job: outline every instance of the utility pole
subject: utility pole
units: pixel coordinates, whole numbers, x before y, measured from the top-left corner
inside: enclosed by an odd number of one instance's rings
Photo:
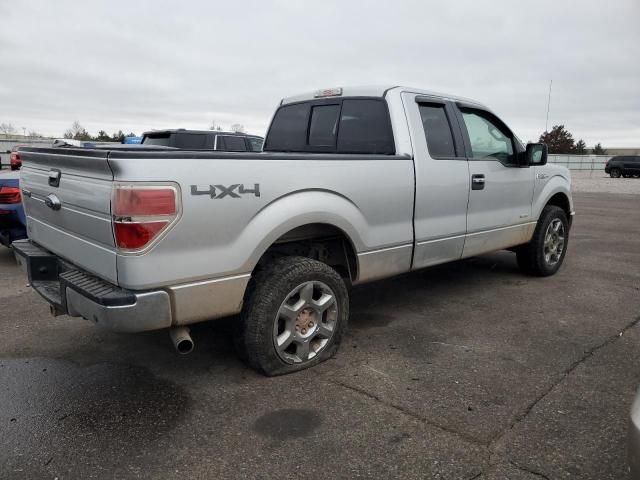
[[[549,90],[548,95],[548,102],[546,116],[545,129],[545,133],[549,132],[548,131],[548,122],[549,116],[550,104],[552,85],[552,80],[550,80]]]

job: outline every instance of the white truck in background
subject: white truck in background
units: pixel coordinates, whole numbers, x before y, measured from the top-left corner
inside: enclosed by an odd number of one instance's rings
[[[544,276],[556,273],[566,254],[573,210],[568,169],[546,163],[546,146],[539,144],[522,145],[506,124],[482,104],[468,99],[406,87],[363,87],[329,89],[283,99],[275,112],[261,153],[136,149],[22,148],[21,184],[30,240],[13,243],[17,257],[27,270],[31,284],[52,306],[52,313],[79,316],[111,330],[132,332],[168,328],[179,351],[188,352],[194,347],[187,325],[238,313],[236,341],[240,354],[251,366],[268,375],[288,373],[317,364],[335,353],[348,323],[350,286],[497,250],[511,249],[524,273]]]

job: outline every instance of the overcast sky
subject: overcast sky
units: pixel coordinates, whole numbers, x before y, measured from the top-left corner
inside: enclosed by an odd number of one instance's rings
[[[0,121],[58,137],[76,119],[94,135],[98,130],[134,132],[162,128],[207,128],[214,120],[225,128],[240,122],[249,132],[263,135],[275,106],[282,97],[323,87],[369,84],[407,85],[470,97],[490,105],[523,140],[536,140],[544,129],[549,80],[553,79],[549,126],[561,123],[590,146],[599,141],[606,147],[640,146],[640,0],[440,1],[220,1],[60,1],[0,0]]]

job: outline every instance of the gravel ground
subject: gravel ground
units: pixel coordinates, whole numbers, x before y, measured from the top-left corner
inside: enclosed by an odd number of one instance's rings
[[[571,171],[572,181],[572,192],[604,193],[635,194],[640,194],[640,178],[611,178],[602,171]]]

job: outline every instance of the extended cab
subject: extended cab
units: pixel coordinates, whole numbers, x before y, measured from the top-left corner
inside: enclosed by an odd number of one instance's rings
[[[188,352],[193,345],[186,325],[237,314],[236,344],[242,356],[253,367],[269,375],[287,373],[319,363],[335,353],[348,322],[350,286],[501,249],[513,250],[524,273],[544,276],[556,273],[566,255],[573,208],[568,169],[546,163],[546,146],[539,144],[522,145],[506,124],[485,106],[472,100],[405,87],[326,89],[282,100],[273,117],[262,153],[99,150],[64,148],[21,148],[23,197],[30,240],[14,243],[17,258],[27,268],[31,284],[52,306],[52,313],[79,316],[106,328],[131,332],[168,328],[178,350]],[[175,169],[177,159],[186,167]]]

